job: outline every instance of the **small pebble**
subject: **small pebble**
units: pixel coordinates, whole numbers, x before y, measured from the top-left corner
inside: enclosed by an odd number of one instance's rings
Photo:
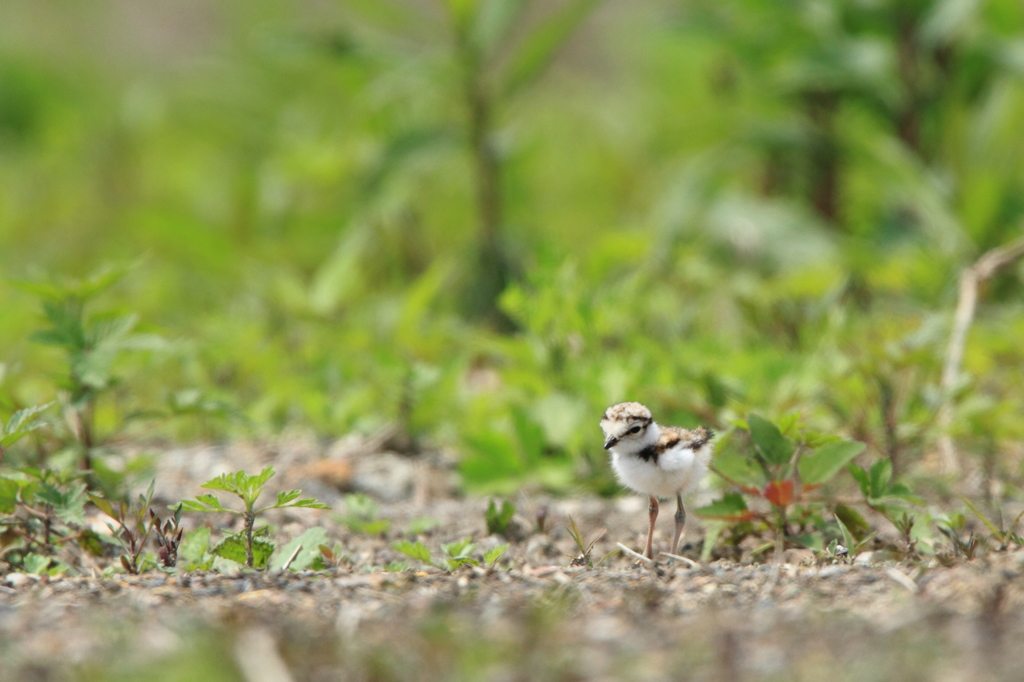
[[[6,576],[6,581],[9,586],[17,589],[31,582],[31,578],[27,575],[23,573],[16,573],[11,573]]]

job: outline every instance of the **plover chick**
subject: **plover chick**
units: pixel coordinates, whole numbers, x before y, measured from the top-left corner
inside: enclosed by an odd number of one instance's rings
[[[605,437],[604,448],[610,451],[612,466],[620,482],[635,492],[649,495],[649,527],[645,555],[653,560],[653,535],[659,508],[658,498],[676,497],[675,532],[670,552],[675,553],[685,524],[686,517],[682,496],[695,490],[706,474],[712,453],[711,440],[714,432],[704,426],[691,430],[670,426],[659,426],[653,419],[649,409],[637,402],[626,402],[607,408],[600,423]]]

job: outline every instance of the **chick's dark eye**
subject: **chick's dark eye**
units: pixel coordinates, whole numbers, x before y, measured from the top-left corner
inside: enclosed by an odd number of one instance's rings
[[[635,426],[629,430],[630,435],[631,434],[635,434],[640,432],[641,428],[640,426]]]

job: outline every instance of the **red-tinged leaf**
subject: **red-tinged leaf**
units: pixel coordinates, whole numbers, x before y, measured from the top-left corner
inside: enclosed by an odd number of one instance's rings
[[[788,506],[792,501],[794,496],[794,483],[792,479],[771,481],[764,489],[763,495],[773,506],[782,507]]]

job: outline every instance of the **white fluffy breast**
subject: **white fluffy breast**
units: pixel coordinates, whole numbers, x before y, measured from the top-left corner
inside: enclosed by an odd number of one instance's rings
[[[612,447],[612,466],[620,482],[636,492],[662,498],[673,497],[678,493],[686,494],[695,491],[702,479],[706,476],[711,455],[711,445],[707,444],[695,451],[680,444],[660,455],[656,464],[653,459],[647,461],[635,455],[618,452],[617,448]]]

